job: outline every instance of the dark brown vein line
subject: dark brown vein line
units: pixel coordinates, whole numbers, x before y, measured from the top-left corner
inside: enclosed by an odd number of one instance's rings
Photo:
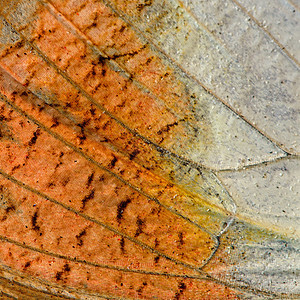
[[[169,273],[165,273],[149,271],[141,270],[135,269],[137,270],[126,268],[122,268],[117,266],[101,264],[68,256],[56,253],[46,250],[34,247],[27,244],[22,243],[4,236],[0,235],[0,240],[17,246],[26,249],[46,255],[55,258],[67,260],[72,262],[90,266],[98,268],[105,269],[122,272],[127,273],[143,274],[146,275],[159,276],[177,278],[182,278],[201,279],[201,280],[205,279],[210,280],[210,276],[203,273],[203,276],[191,275],[184,275]]]
[[[241,116],[232,106],[227,103],[219,96],[213,91],[206,86],[198,79],[193,75],[182,67],[163,50],[152,40],[146,37],[145,33],[142,32],[139,28],[135,27],[132,23],[123,13],[118,10],[111,4],[109,0],[102,0],[103,3],[113,10],[113,12],[117,14],[121,19],[134,29],[135,32],[143,39],[149,43],[152,47],[156,48],[157,52],[161,54],[161,56],[167,60],[173,65],[183,72],[187,77],[191,79],[202,87],[207,93],[211,95],[217,100],[222,103],[225,107],[233,113],[239,118],[246,122],[249,126],[263,136],[270,142],[278,147],[282,151],[287,155],[290,154],[287,150],[283,149],[279,142],[275,141],[269,136],[261,130],[253,125],[245,116]],[[206,169],[213,171],[217,171],[208,168]],[[189,160],[186,161],[189,162]]]
[[[19,299],[1,290],[1,285],[0,287],[0,296],[3,295],[11,299],[15,299],[17,300]]]
[[[208,171],[212,171],[212,169],[206,167],[199,163],[197,163],[186,158],[178,155],[164,148],[153,142],[136,131],[132,129],[112,114],[101,105],[88,93],[71,78],[62,70],[51,60],[34,44],[28,41],[28,39],[21,33],[14,28],[11,23],[7,21],[2,14],[3,19],[7,22],[14,32],[20,36],[33,50],[39,56],[60,75],[75,88],[87,99],[94,105],[116,122],[116,123],[120,125],[136,137],[140,138],[142,140],[146,143],[150,145],[161,155],[166,156],[170,156],[180,163],[189,165],[194,168],[200,168]],[[211,172],[212,176],[214,174]]]
[[[237,6],[248,16],[252,19],[252,20],[259,28],[263,30],[266,35],[273,40],[273,41],[286,56],[299,68],[300,66],[300,62],[294,57],[293,57],[285,47],[285,46],[280,43],[275,37],[275,36],[268,31],[251,13],[236,0],[230,0]]]
[[[0,282],[2,278],[3,279],[12,283],[22,288],[24,288],[31,291],[48,295],[53,296],[54,296],[56,300],[57,298],[64,299],[74,299],[74,297],[52,293],[52,292],[36,288],[33,287],[25,284],[23,284],[15,280],[9,279],[5,277],[0,276]],[[90,296],[99,298],[104,299],[113,299],[120,300],[125,298],[114,297],[111,297],[106,295],[96,294],[85,293],[81,291],[76,290],[76,293],[81,295],[84,294],[84,296]],[[42,284],[49,286],[52,284],[48,282],[46,283],[44,279]],[[68,287],[67,292],[71,293],[75,292],[70,289],[73,289]],[[16,299],[20,299],[18,298],[13,298]],[[1,284],[0,287],[1,289]]]
[[[142,274],[156,276],[163,276],[169,278],[183,278],[190,279],[211,281],[224,286],[231,288],[256,294],[259,294],[269,296],[278,296],[277,294],[245,286],[236,286],[213,277],[208,274],[204,273],[204,276],[194,275],[182,275],[171,273],[164,273],[154,272],[139,270],[132,270],[125,268],[121,268],[113,266],[113,267],[83,260],[55,253],[45,250],[34,247],[14,240],[1,235],[0,236],[0,241],[9,243],[22,248],[26,249],[52,257],[67,260],[72,262],[90,266],[95,267],[113,270],[120,271],[125,273],[129,273]],[[284,293],[279,295],[284,296]]]
[[[72,299],[74,298],[70,297],[52,293],[50,291],[40,290],[28,285],[22,284],[14,280],[6,278],[7,277],[0,276],[0,290],[1,288],[1,279],[7,281],[8,281],[14,285],[16,285],[22,288],[26,288],[28,290],[35,292],[42,293],[48,295],[55,296],[57,298],[68,299]],[[14,298],[17,299],[19,298]]]
[[[217,171],[216,170],[216,174],[228,172],[238,171],[237,172],[246,170],[265,165],[265,166],[267,165],[274,164],[280,161],[292,159],[300,159],[300,156],[298,155],[289,155],[281,157],[280,157],[270,160],[268,160],[254,164],[236,168],[229,169],[231,168],[225,169],[221,169]]]
[[[134,243],[143,249],[160,256],[178,265],[181,265],[188,269],[195,271],[201,274],[205,274],[201,269],[201,267],[196,267],[187,263],[178,260],[158,251],[158,250],[154,249],[148,245],[120,231],[111,226],[85,214],[67,205],[60,202],[38,190],[20,181],[7,173],[0,168],[0,174],[5,178],[9,180],[15,184],[43,198],[81,217],[102,227]],[[118,267],[110,267],[114,268],[118,269]],[[110,268],[108,265],[106,268]],[[105,265],[102,266],[105,267]]]

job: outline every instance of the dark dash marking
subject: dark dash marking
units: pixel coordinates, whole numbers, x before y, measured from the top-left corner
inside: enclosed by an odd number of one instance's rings
[[[88,188],[91,184],[94,178],[94,172],[92,172],[89,176],[87,180],[87,186]]]
[[[115,167],[115,165],[118,160],[113,154],[113,158],[110,163],[109,166],[111,168]]]
[[[179,300],[181,295],[183,294],[184,290],[186,290],[186,284],[182,282],[181,281],[178,285],[178,287],[179,291],[177,292],[176,293],[174,298],[175,300]]]
[[[55,279],[58,281],[62,280],[62,278],[63,272],[57,272],[55,276]]]
[[[86,205],[86,203],[90,200],[94,198],[95,194],[95,189],[92,190],[92,191],[81,200],[82,204],[81,209],[84,209]]]
[[[144,3],[137,4],[137,5],[136,7],[139,12],[145,8],[145,7],[153,5],[152,4],[152,0],[146,0],[142,1],[139,1]]]
[[[137,289],[138,294],[141,296],[144,288],[147,286],[147,282],[143,282],[141,286],[140,285],[139,289]]]
[[[59,124],[58,118],[57,117],[53,117],[52,122],[53,120],[53,123],[50,127],[50,128],[54,128],[58,126]]]
[[[124,211],[128,205],[130,202],[131,204],[131,199],[128,198],[124,201],[120,202],[120,203],[117,208],[117,220],[120,225],[121,220],[123,219],[123,215]]]
[[[186,289],[186,284],[182,282],[180,283],[179,284],[179,289],[183,291]]]
[[[76,238],[78,241],[77,245],[80,246],[84,245],[83,244],[83,238],[86,234],[86,229],[82,230],[77,236],[76,234]]]
[[[29,142],[28,143],[29,146],[33,146],[36,142],[39,135],[40,135],[40,131],[38,128],[33,134],[33,136]]]
[[[63,267],[63,270],[56,273],[55,278],[58,282],[59,281],[63,279],[62,277],[64,274],[67,275],[66,273],[69,273],[71,269],[69,265],[69,264],[66,263]]]
[[[36,211],[32,217],[31,220],[31,222],[33,230],[38,231],[40,231],[40,226],[37,225],[38,211]]]
[[[70,272],[71,269],[68,263],[67,262],[64,266],[64,272]]]
[[[135,149],[130,155],[129,157],[131,161],[132,160],[141,152],[139,150]]]
[[[9,204],[11,205],[5,208],[5,212],[8,213],[12,211],[15,211],[16,208],[15,207],[13,204]]]
[[[175,126],[179,124],[178,123],[177,121],[171,124],[169,124],[160,129],[160,130],[156,133],[160,135],[164,132],[169,132],[170,129]]]
[[[137,229],[135,233],[134,237],[138,237],[142,232],[143,234],[143,228],[145,225],[144,221],[143,221],[138,215],[136,223],[137,225]]]
[[[183,233],[181,232],[178,233],[179,243],[181,245],[185,244],[184,243],[183,237]]]
[[[120,246],[122,254],[123,253],[125,252],[125,241],[124,237],[121,237],[120,242]]]
[[[123,24],[119,30],[120,33],[122,33],[126,28]]]
[[[26,270],[31,264],[31,262],[29,261],[27,261],[24,266],[23,269],[24,270]]]

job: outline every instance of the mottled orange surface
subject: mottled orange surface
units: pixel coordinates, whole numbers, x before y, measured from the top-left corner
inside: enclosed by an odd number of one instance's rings
[[[3,1],[0,11],[6,37],[0,41],[0,195],[4,200],[0,208],[0,261],[4,269],[8,266],[30,281],[23,288],[30,297],[46,298],[38,280],[48,287],[54,287],[61,291],[80,291],[80,297],[110,298],[115,297],[150,299],[237,299],[239,292],[225,283],[211,277],[201,269],[210,259],[218,245],[218,234],[227,213],[207,204],[205,197],[198,196],[196,211],[194,197],[171,182],[173,165],[162,157],[162,151],[180,151],[181,145],[192,137],[193,119],[182,112],[188,106],[186,90],[174,71],[164,64],[147,43],[140,39],[135,31],[111,10],[104,2],[94,1]],[[12,291],[11,283],[4,280],[0,285]]]

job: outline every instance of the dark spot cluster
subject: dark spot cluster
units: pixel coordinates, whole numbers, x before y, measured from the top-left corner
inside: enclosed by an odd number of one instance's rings
[[[164,132],[169,132],[171,128],[178,125],[178,122],[177,121],[170,124],[168,124],[162,128],[156,133],[160,135]]]
[[[16,211],[16,207],[14,203],[14,201],[10,194],[6,191],[3,185],[0,185],[0,213],[5,215],[1,218],[0,219],[1,221],[5,221],[7,219],[7,215],[12,212]]]
[[[160,256],[156,256],[155,258],[154,256],[154,263],[157,264],[159,262]]]
[[[64,279],[64,277],[68,275],[71,270],[70,266],[68,266],[70,265],[66,263],[63,267],[62,271],[56,272],[55,279],[58,281],[60,281]]]
[[[145,7],[153,5],[152,4],[152,0],[143,0],[141,1],[140,2],[140,3],[136,5],[136,7],[139,12],[143,10]]]
[[[132,152],[131,152],[129,156],[130,160],[132,160],[141,152],[137,149],[136,149]]]
[[[26,270],[29,266],[30,268],[31,262],[30,261],[27,261],[24,266],[23,269],[24,270]]]
[[[181,281],[178,285],[178,290],[175,295],[174,300],[179,300],[183,293],[186,289],[186,284],[182,282]]]
[[[0,139],[13,141],[15,140],[10,128],[3,122],[4,119],[5,118],[0,116]]]
[[[179,240],[178,241],[180,245],[184,245],[183,234],[182,232],[179,232],[178,235]]]
[[[141,286],[137,289],[138,295],[141,296],[144,289],[147,285],[147,282],[143,282]]]

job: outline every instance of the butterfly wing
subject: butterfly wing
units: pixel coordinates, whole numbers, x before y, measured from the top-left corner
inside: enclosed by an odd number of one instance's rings
[[[245,53],[224,40],[217,39],[212,29],[202,25],[192,3],[143,1],[54,1],[4,1],[1,8],[1,132],[1,238],[3,294],[13,295],[9,286],[13,277],[20,290],[34,296],[38,293],[91,298],[112,297],[178,299],[235,299],[239,297],[267,297],[286,293],[297,294],[296,282],[297,240],[293,240],[297,228],[288,210],[283,217],[282,207],[296,205],[297,187],[297,144],[294,148],[288,143],[298,127],[291,121],[295,116],[295,60],[287,59],[280,49],[269,59],[271,66],[279,64],[279,71],[262,66],[256,71],[249,72],[253,57],[244,64],[240,63]],[[274,77],[279,72],[287,84],[284,88],[275,80],[269,91],[255,76]],[[277,96],[272,108],[281,117],[285,111],[290,112],[277,128],[275,113],[269,113],[265,121],[259,114],[267,112],[270,99]],[[277,183],[284,187],[283,194],[295,185],[283,202],[279,193],[268,202]],[[264,40],[258,23],[252,28],[251,20],[244,23],[270,48],[270,40]],[[248,191],[261,193],[261,197],[252,198]],[[266,273],[263,282],[258,282],[262,271]],[[237,19],[247,12],[240,8]],[[265,49],[256,56],[263,58]],[[267,204],[261,208],[262,199]]]

